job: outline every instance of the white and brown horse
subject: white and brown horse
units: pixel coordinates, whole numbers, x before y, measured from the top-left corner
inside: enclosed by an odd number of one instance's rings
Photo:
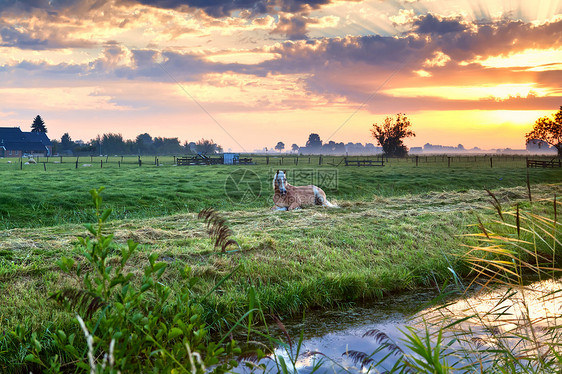
[[[319,205],[326,207],[334,208],[338,206],[332,204],[327,200],[326,195],[322,189],[314,185],[302,186],[293,186],[288,183],[286,177],[286,172],[277,170],[273,181],[273,185],[275,190],[273,200],[275,205],[272,209],[281,210],[289,210],[298,209],[304,206]]]

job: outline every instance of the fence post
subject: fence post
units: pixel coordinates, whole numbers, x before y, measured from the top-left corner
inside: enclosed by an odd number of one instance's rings
[[[415,157],[416,167],[418,167],[418,159],[420,157],[416,155]]]
[[[21,156],[20,159],[20,170],[23,170],[23,162]]]
[[[120,169],[121,163],[121,161],[118,161],[118,166]]]
[[[299,160],[298,155],[295,160],[295,165],[298,165],[298,158]]]
[[[491,156],[490,159],[490,167],[493,168],[493,160],[492,162],[493,158]]]
[[[319,158],[319,165],[322,165],[322,155],[320,155]]]
[[[63,161],[63,157],[61,154],[60,159],[60,163],[64,162]]]
[[[448,161],[448,167],[450,167],[451,159],[451,157],[449,156],[447,157]]]
[[[269,156],[266,156],[266,165],[269,165]]]
[[[44,167],[44,171],[47,171],[46,166],[46,162],[43,162]]]
[[[75,164],[75,168],[78,169],[78,159],[77,159]]]
[[[103,159],[100,159],[100,168],[103,168]]]

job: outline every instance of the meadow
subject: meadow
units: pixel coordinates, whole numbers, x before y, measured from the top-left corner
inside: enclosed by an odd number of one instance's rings
[[[161,281],[175,291],[182,287],[181,271],[187,265],[199,280],[192,290],[195,294],[212,294],[204,300],[203,319],[216,331],[226,331],[249,309],[248,286],[254,289],[264,313],[282,316],[294,315],[313,308],[335,307],[382,298],[391,293],[420,288],[437,287],[451,278],[451,268],[463,277],[471,270],[461,259],[472,239],[463,235],[478,232],[478,220],[488,221],[495,213],[486,189],[491,190],[501,204],[507,207],[517,203],[524,207],[531,200],[549,199],[562,194],[562,169],[527,169],[522,157],[489,157],[460,156],[450,159],[445,156],[419,157],[417,167],[414,158],[388,160],[385,167],[344,167],[340,157],[276,157],[253,156],[256,166],[174,166],[172,158],[147,159],[140,168],[135,158],[123,160],[119,157],[87,159],[76,164],[72,158],[56,164],[52,158],[47,164],[23,165],[0,160],[0,302],[1,350],[0,368],[25,371],[22,363],[26,355],[8,335],[20,324],[28,333],[35,332],[44,344],[49,345],[48,331],[64,326],[75,329],[72,316],[47,297],[61,288],[76,286],[79,279],[61,271],[57,263],[64,255],[81,261],[77,255],[78,237],[87,235],[83,224],[96,220],[88,190],[104,185],[103,206],[114,208],[105,230],[114,234],[114,249],[126,246],[128,238],[139,243],[139,249],[129,261],[128,270],[139,276],[153,254],[170,268]],[[340,209],[310,208],[292,212],[271,212],[271,180],[276,169],[287,169],[292,185],[309,180],[325,189],[328,199],[338,204]],[[226,254],[215,247],[197,213],[208,206],[214,208],[227,222],[240,248],[231,246]],[[252,171],[246,177],[253,194],[245,195],[245,182],[237,186],[243,190],[232,194],[241,169]]]

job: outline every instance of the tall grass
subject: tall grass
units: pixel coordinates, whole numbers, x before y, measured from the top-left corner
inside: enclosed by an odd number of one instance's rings
[[[397,365],[388,372],[460,373],[559,373],[562,369],[562,333],[560,321],[562,286],[560,279],[562,272],[560,251],[562,226],[558,216],[561,204],[555,196],[551,199],[516,205],[504,210],[496,196],[489,191],[498,218],[487,221],[480,220],[476,226],[480,232],[466,235],[477,242],[469,247],[462,259],[470,265],[472,280],[460,286],[465,297],[460,301],[454,301],[428,310],[417,316],[419,326],[425,326],[422,330],[411,328],[404,332],[404,342],[408,349],[403,351]],[[371,356],[362,357],[363,362]]]

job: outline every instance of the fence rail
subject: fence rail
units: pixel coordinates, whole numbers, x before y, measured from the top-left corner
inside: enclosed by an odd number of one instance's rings
[[[562,163],[561,159],[557,160],[553,158],[554,159],[548,160],[527,160],[527,167],[538,167],[547,168],[552,167],[550,168],[558,167],[562,167]]]

